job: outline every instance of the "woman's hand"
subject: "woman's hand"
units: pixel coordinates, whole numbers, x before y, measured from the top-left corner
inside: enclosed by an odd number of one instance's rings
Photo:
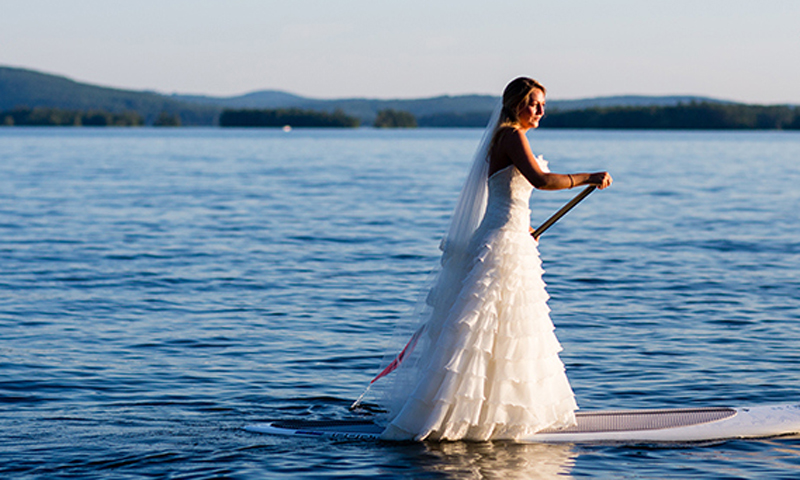
[[[608,172],[598,172],[590,174],[588,183],[592,185],[596,185],[601,190],[606,188],[612,184],[613,180]]]

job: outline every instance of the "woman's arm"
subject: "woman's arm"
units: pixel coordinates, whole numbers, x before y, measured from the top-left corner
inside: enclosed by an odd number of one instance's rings
[[[514,129],[502,136],[499,140],[500,153],[506,155],[535,188],[543,190],[560,190],[585,185],[595,185],[602,190],[612,183],[612,177],[606,172],[561,174],[545,172],[541,169],[532,152],[528,140],[523,131]]]

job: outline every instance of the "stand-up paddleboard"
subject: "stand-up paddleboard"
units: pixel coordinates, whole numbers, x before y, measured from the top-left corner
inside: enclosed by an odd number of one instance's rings
[[[556,430],[544,430],[519,441],[523,443],[658,443],[675,442],[679,443],[713,441],[749,438],[761,438],[800,433],[800,404],[734,408],[725,407],[576,412],[577,426]],[[245,426],[245,430],[258,433],[287,436],[343,438],[377,440],[384,428],[368,420],[315,421],[287,420]]]

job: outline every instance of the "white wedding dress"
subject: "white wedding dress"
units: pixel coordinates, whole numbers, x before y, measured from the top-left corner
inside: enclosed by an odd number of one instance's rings
[[[464,254],[453,258],[444,257],[442,270],[427,299],[430,310],[414,364],[399,372],[388,403],[389,412],[382,438],[389,440],[461,440],[520,439],[546,428],[574,425],[577,406],[558,353],[561,349],[550,318],[537,243],[529,233],[530,215],[529,200],[533,187],[513,165],[494,173],[488,180],[488,203],[485,215]]]

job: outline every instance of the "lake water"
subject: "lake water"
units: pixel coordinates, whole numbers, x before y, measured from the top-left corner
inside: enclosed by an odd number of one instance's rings
[[[2,128],[0,136],[0,476],[4,478],[629,478],[800,478],[800,437],[677,446],[558,446],[493,443],[400,444],[272,437],[244,432],[242,426],[269,419],[351,418],[347,408],[374,374],[389,345],[395,323],[410,314],[438,259],[437,247],[481,132],[477,130],[374,130],[72,129]],[[612,188],[592,195],[542,237],[541,248],[552,311],[570,379],[582,409],[765,405],[800,401],[800,134],[780,132],[645,132],[544,130],[530,133],[532,144],[556,172],[608,169],[616,179]],[[539,223],[577,192],[533,192],[533,224]]]

